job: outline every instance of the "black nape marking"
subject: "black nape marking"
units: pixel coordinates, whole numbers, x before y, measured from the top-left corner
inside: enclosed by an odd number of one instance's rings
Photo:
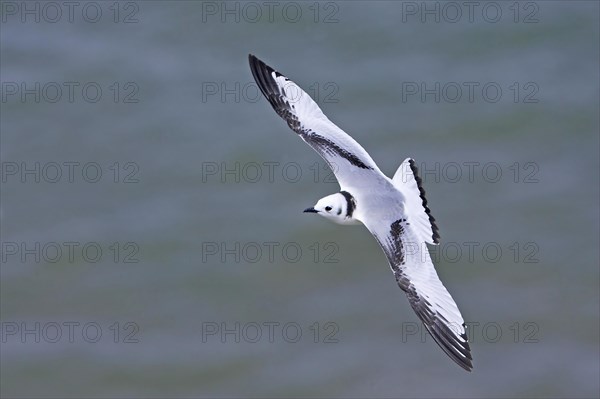
[[[423,187],[422,180],[418,174],[418,169],[413,159],[409,159],[409,165],[418,187],[421,200],[422,200],[422,205],[425,211],[428,216],[431,226],[432,232],[432,239],[434,243],[439,244],[440,237],[439,232],[438,226],[436,225],[436,221],[427,205],[427,200],[425,195],[425,191]]]
[[[318,148],[324,152],[331,155],[336,154],[350,162],[353,165],[363,169],[374,169],[362,162],[360,158],[354,154],[340,147],[336,144],[330,140],[313,132],[310,135],[308,131],[307,133],[303,133],[303,136],[307,142],[312,143]]]
[[[347,218],[351,218],[356,207],[356,203],[355,199],[351,194],[346,191],[340,191],[341,194],[345,197],[347,204],[346,216]]]

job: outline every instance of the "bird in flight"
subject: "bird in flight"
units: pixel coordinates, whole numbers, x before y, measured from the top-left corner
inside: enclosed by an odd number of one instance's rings
[[[364,224],[380,245],[387,258],[399,286],[406,294],[410,304],[425,327],[435,341],[450,358],[465,370],[472,371],[472,358],[463,318],[455,302],[440,280],[436,272],[426,244],[439,244],[438,228],[427,204],[422,182],[413,159],[405,159],[391,180],[383,174],[369,155],[354,139],[329,120],[311,97],[292,81],[254,56],[249,54],[249,63],[252,74],[262,93],[277,113],[295,133],[318,153],[331,166],[340,186],[340,192],[319,199],[313,207],[307,208],[304,212],[315,213],[340,224]]]

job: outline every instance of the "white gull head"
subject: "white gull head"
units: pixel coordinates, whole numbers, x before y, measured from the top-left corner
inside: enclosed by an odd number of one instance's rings
[[[353,218],[354,211],[356,207],[356,201],[352,195],[345,191],[343,191],[327,196],[319,200],[313,207],[305,209],[303,212],[316,213],[338,224],[358,224],[360,222]]]

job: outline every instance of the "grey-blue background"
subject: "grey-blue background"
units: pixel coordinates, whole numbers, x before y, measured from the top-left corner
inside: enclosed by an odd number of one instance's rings
[[[1,51],[2,262],[1,267],[1,393],[3,397],[157,397],[238,396],[269,397],[598,397],[599,393],[599,134],[599,7],[597,2],[479,2],[471,15],[464,3],[378,2],[275,3],[168,2],[86,2],[58,11],[42,2],[2,2]],[[437,270],[471,326],[474,373],[463,372],[421,331],[416,318],[390,272],[383,253],[363,226],[341,227],[300,211],[338,188],[321,159],[286,127],[256,90],[246,61],[251,51],[313,94],[329,117],[357,139],[390,177],[403,159],[411,155],[422,168],[430,205],[440,225],[443,243],[437,254]],[[463,96],[453,103],[459,86]]]

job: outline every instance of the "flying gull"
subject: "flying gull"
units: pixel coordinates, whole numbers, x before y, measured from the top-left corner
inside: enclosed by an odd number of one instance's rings
[[[452,360],[468,372],[472,370],[472,358],[463,318],[455,302],[440,280],[435,270],[426,244],[439,244],[438,228],[427,204],[422,182],[413,159],[404,160],[392,179],[384,175],[361,145],[328,119],[309,95],[293,82],[254,56],[249,54],[249,63],[253,76],[261,91],[279,116],[283,118],[295,133],[325,159],[332,169],[340,185],[340,191],[319,200],[313,207],[307,208],[304,212],[316,213],[339,224],[364,224],[378,242],[385,253],[398,284],[406,294],[413,309],[435,341]]]

